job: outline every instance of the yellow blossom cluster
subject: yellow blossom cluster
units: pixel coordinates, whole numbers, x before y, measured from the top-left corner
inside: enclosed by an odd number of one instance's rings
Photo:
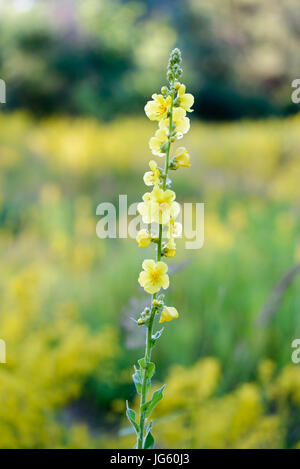
[[[60,408],[79,396],[86,377],[101,364],[101,368],[115,357],[117,349],[117,335],[113,329],[109,328],[93,335],[89,331],[88,327],[79,320],[79,315],[75,302],[65,300],[52,311],[45,311],[45,298],[48,294],[50,275],[42,266],[32,265],[20,270],[13,277],[1,275],[3,290],[0,312],[0,326],[1,334],[6,343],[6,363],[0,364],[0,396],[2,405],[0,407],[0,448],[44,448],[74,446],[73,436],[78,433],[83,434],[83,427],[70,428],[67,433],[55,417]],[[87,434],[81,441],[81,447],[92,442]]]
[[[159,244],[158,253],[158,262],[155,266],[154,261],[146,260],[143,265],[144,270],[139,277],[139,283],[147,293],[155,294],[162,288],[167,288],[169,283],[166,279],[167,266],[159,260],[162,256],[169,257],[174,257],[176,253],[176,247],[175,238],[181,235],[181,224],[174,222],[180,212],[180,207],[176,199],[176,193],[169,188],[171,182],[168,177],[168,171],[184,167],[190,167],[190,156],[185,147],[178,147],[172,159],[170,152],[171,144],[187,133],[190,127],[190,121],[186,114],[192,112],[191,108],[194,102],[192,94],[186,92],[186,87],[176,79],[174,74],[170,77],[169,88],[163,86],[160,94],[152,94],[152,100],[147,102],[145,109],[145,113],[150,120],[158,122],[158,129],[148,143],[153,155],[165,158],[165,168],[159,168],[154,159],[149,162],[150,171],[146,172],[143,180],[147,186],[153,186],[152,191],[143,194],[143,202],[139,203],[138,210],[142,217],[143,223],[148,224],[156,223],[161,226],[168,225],[168,241],[162,245],[161,235],[157,238],[152,238],[150,231],[143,229],[137,234],[137,240],[139,247],[147,247],[153,241]],[[178,316],[169,314],[166,321]]]
[[[126,414],[137,435],[137,441],[136,445],[137,449],[154,448],[154,439],[147,424],[151,411],[148,413],[147,407],[151,409],[163,396],[164,385],[157,392],[157,397],[153,396],[152,401],[146,402],[147,392],[156,367],[151,361],[152,348],[161,334],[162,330],[153,334],[153,328],[156,315],[160,314],[160,323],[171,321],[179,316],[176,308],[165,304],[163,295],[157,296],[158,292],[169,287],[168,265],[160,259],[164,256],[173,258],[176,254],[175,236],[180,236],[181,230],[181,224],[175,221],[180,212],[180,207],[177,201],[175,192],[170,189],[171,183],[169,176],[169,170],[175,170],[181,166],[186,167],[190,166],[190,156],[184,147],[178,148],[172,158],[171,153],[171,144],[185,135],[190,127],[190,122],[185,113],[191,112],[194,99],[192,95],[186,92],[186,87],[178,81],[182,74],[181,63],[181,54],[179,49],[174,49],[170,55],[167,73],[168,85],[161,88],[161,94],[152,94],[152,100],[146,103],[145,112],[150,121],[158,121],[158,128],[149,142],[149,147],[154,155],[164,158],[164,168],[160,168],[154,159],[149,162],[150,170],[144,174],[145,185],[154,187],[151,192],[146,192],[143,196],[143,200],[137,207],[144,223],[151,226],[150,231],[144,228],[138,232],[136,240],[140,248],[147,247],[153,241],[156,245],[156,260],[147,259],[142,263],[143,271],[139,274],[138,281],[147,293],[152,295],[151,307],[144,309],[137,321],[137,325],[147,327],[145,350],[145,356],[138,361],[139,367],[134,368],[133,380],[140,398],[139,423],[135,418],[135,412],[127,406]],[[158,235],[153,237],[153,223],[158,224]],[[167,227],[167,242],[163,242],[163,227]]]

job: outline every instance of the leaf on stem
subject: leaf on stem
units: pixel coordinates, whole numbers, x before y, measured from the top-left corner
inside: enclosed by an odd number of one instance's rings
[[[158,331],[154,334],[152,336],[152,341],[151,341],[153,346],[154,346],[156,342],[160,337],[161,336],[164,329],[163,327],[162,329]]]
[[[162,387],[153,393],[151,400],[147,402],[142,406],[141,411],[144,412],[145,412],[145,417],[148,418],[155,407],[160,400],[162,399],[163,395],[163,391],[165,387],[165,385],[162,386]]]
[[[130,409],[128,405],[128,401],[126,401],[126,414],[128,418],[128,419],[132,425],[137,435],[139,435],[140,428],[137,422],[136,421],[136,413],[134,410]]]
[[[142,370],[140,369],[136,369],[138,368],[134,367],[135,372],[132,376],[136,389],[137,393],[141,394],[142,388],[142,379],[143,381]]]
[[[153,449],[155,441],[153,436],[151,433],[152,425],[152,421],[151,421],[146,431],[146,435],[144,439],[143,449]]]
[[[143,358],[139,360],[138,361],[138,362],[141,368],[146,370],[146,377],[149,379],[151,379],[155,371],[155,364],[152,362],[146,362],[144,358]]]

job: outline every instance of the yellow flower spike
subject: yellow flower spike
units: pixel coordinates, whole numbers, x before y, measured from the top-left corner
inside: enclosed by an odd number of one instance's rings
[[[160,172],[157,166],[157,163],[153,160],[152,159],[149,163],[149,168],[150,166],[151,171],[145,173],[143,178],[145,185],[149,186],[154,185],[159,185],[160,181]]]
[[[155,135],[150,139],[149,144],[150,149],[153,154],[160,157],[164,157],[165,153],[161,148],[163,144],[167,144],[168,140],[167,131],[166,129],[158,129],[155,133]]]
[[[140,248],[144,248],[149,246],[151,242],[151,238],[152,240],[150,233],[145,229],[143,229],[139,231],[136,237],[136,240]]]
[[[174,160],[176,167],[189,167],[191,166],[189,162],[190,162],[190,156],[185,147],[180,147],[176,150]]]
[[[151,361],[152,348],[156,341],[161,336],[162,330],[153,333],[155,314],[162,309],[160,322],[170,321],[178,316],[177,310],[173,307],[161,307],[164,294],[156,297],[161,288],[167,289],[169,285],[168,265],[160,260],[165,256],[169,258],[176,255],[176,246],[174,238],[181,235],[182,225],[174,222],[180,211],[180,206],[175,200],[176,196],[175,192],[169,189],[171,182],[168,178],[168,169],[177,169],[176,165],[188,166],[190,158],[185,148],[178,149],[174,158],[170,162],[170,152],[173,142],[181,137],[189,130],[190,122],[186,115],[186,111],[192,112],[190,108],[193,103],[191,95],[185,93],[185,86],[179,82],[183,72],[181,65],[181,54],[179,49],[175,48],[170,55],[167,72],[168,86],[162,86],[160,95],[156,94],[152,95],[152,100],[146,104],[145,111],[150,120],[159,121],[159,127],[148,143],[153,154],[165,158],[164,170],[158,168],[156,162],[151,160],[149,164],[151,171],[144,173],[144,181],[146,185],[154,185],[152,192],[144,193],[143,202],[138,204],[138,211],[141,215],[144,223],[150,224],[154,222],[158,225],[157,230],[157,235],[153,235],[153,225],[151,227],[152,237],[147,230],[141,230],[137,236],[137,241],[140,247],[148,246],[152,240],[156,245],[156,261],[147,258],[142,264],[143,270],[139,273],[138,282],[145,291],[151,295],[151,307],[145,308],[137,323],[147,327],[146,335],[145,352],[143,358],[137,361],[139,366],[134,368],[133,380],[137,391],[140,395],[140,402],[138,420],[135,419],[136,413],[127,406],[126,414],[137,433],[137,439],[136,448],[143,449],[154,445],[154,437],[146,437],[146,425],[149,415],[145,408],[145,403],[147,399],[148,385],[155,369],[154,365]],[[163,244],[163,224],[168,226],[167,242]],[[160,400],[163,396],[163,385],[155,394]],[[147,308],[147,317],[144,316]]]
[[[186,117],[186,112],[183,108],[179,107],[173,109],[173,123],[175,126],[175,130],[177,134],[177,138],[179,138],[184,134],[185,134],[189,131],[190,125],[190,121],[188,117]],[[162,129],[169,129],[169,118],[165,118],[159,121],[159,128]]]
[[[193,110],[191,109],[191,105],[192,107],[194,103],[194,99],[193,95],[189,93],[185,93],[186,89],[185,85],[183,84],[181,84],[178,89],[178,96],[179,106],[188,112],[193,112]]]
[[[179,314],[176,308],[174,307],[172,307],[164,306],[159,323],[168,322],[169,322],[174,319],[179,317]]]
[[[139,284],[143,287],[146,292],[150,294],[154,294],[158,292],[161,288],[166,289],[169,287],[169,276],[167,275],[168,267],[164,262],[160,261],[156,263],[152,259],[147,259],[143,262],[142,266],[144,270],[140,274],[138,280]]]
[[[159,121],[162,119],[166,118],[168,112],[170,108],[171,101],[171,97],[169,96],[165,97],[161,94],[153,94],[152,96],[152,100],[147,102],[144,109],[147,116],[150,120],[154,120]]]

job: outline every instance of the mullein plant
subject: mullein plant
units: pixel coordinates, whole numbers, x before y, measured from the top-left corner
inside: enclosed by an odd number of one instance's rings
[[[158,122],[158,128],[149,143],[152,154],[164,160],[164,168],[159,167],[156,161],[150,160],[149,165],[150,171],[145,172],[144,179],[145,185],[153,187],[151,192],[146,192],[143,197],[143,201],[138,206],[138,210],[142,217],[143,222],[148,225],[156,224],[159,228],[154,236],[151,230],[143,229],[138,232],[136,240],[140,248],[144,248],[153,243],[156,247],[156,259],[145,259],[142,264],[143,271],[139,275],[138,282],[151,297],[150,306],[145,308],[136,322],[138,326],[144,326],[146,330],[146,337],[145,354],[134,368],[133,380],[137,391],[140,396],[139,417],[137,421],[136,411],[129,408],[127,403],[127,416],[137,435],[137,442],[135,447],[139,449],[150,449],[154,447],[154,439],[151,433],[152,423],[150,416],[154,408],[163,396],[164,386],[154,392],[148,401],[147,396],[155,370],[155,366],[151,359],[152,349],[162,334],[163,328],[154,332],[155,318],[159,316],[159,323],[169,322],[179,316],[176,308],[165,304],[164,295],[159,293],[162,288],[166,290],[169,286],[168,266],[161,258],[170,258],[176,256],[176,247],[175,238],[181,235],[182,227],[180,223],[175,221],[180,211],[180,205],[175,201],[176,193],[170,189],[171,181],[168,176],[169,170],[176,170],[181,167],[190,167],[190,155],[184,147],[179,147],[171,157],[171,147],[173,143],[180,139],[189,131],[190,121],[186,114],[192,111],[191,107],[194,102],[193,96],[186,92],[186,86],[179,81],[182,75],[180,50],[176,48],[171,52],[168,65],[167,74],[168,85],[161,88],[161,94],[152,94],[152,100],[147,102],[145,109],[145,113],[150,120]],[[162,240],[164,231],[166,231],[166,241]]]

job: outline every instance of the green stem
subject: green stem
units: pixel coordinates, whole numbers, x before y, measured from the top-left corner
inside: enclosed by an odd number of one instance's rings
[[[146,368],[143,371],[143,376],[141,396],[140,405],[140,430],[138,440],[138,449],[142,449],[143,447],[144,432],[145,416],[144,412],[141,409],[143,405],[144,405],[146,401],[147,387],[147,381]],[[148,326],[147,328],[146,341],[145,354],[144,359],[146,364],[151,361],[151,353],[152,345],[151,347],[153,325],[155,314],[155,310],[152,305],[151,313]],[[152,301],[155,299],[156,295],[155,293],[152,297]]]
[[[137,445],[138,449],[143,449],[144,432],[145,420],[145,414],[142,410],[142,406],[146,403],[147,387],[147,378],[146,369],[143,369],[143,375],[142,386],[140,404],[140,428]],[[146,338],[145,355],[144,354],[145,365],[151,361],[152,341],[152,334],[154,322],[155,314],[155,309],[152,305],[149,322],[147,328]],[[165,162],[165,169],[163,177],[163,182],[162,187],[164,191],[166,189],[166,185],[168,173],[171,143],[170,136],[169,136]],[[160,261],[162,254],[162,224],[159,224],[159,236],[158,240],[157,249],[156,262]],[[174,90],[171,96],[170,114],[169,121],[169,135],[172,134],[173,118],[173,112]],[[156,297],[156,293],[152,297],[152,302]]]

